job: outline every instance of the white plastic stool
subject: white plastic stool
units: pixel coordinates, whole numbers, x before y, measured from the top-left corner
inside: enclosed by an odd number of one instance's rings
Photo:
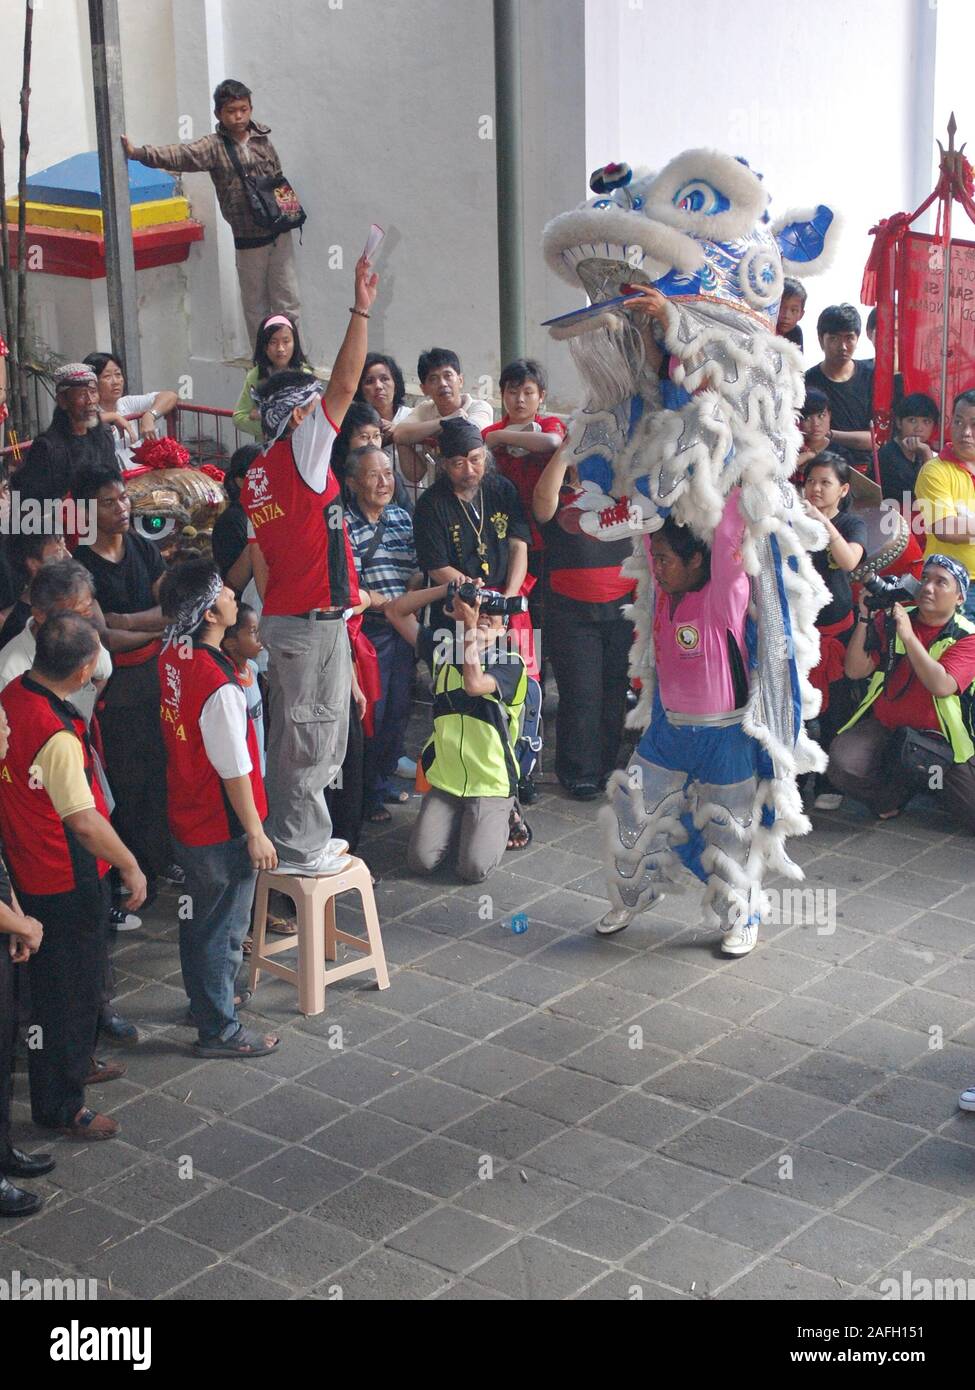
[[[249,986],[254,991],[262,969],[297,984],[299,1010],[307,1016],[324,1012],[326,984],[374,969],[379,990],[389,989],[389,978],[369,869],[361,859],[353,858],[348,869],[330,876],[305,877],[264,871],[259,873],[255,895]],[[273,889],[293,898],[296,908],[298,935],[284,937],[272,943],[266,940],[268,894]],[[366,941],[336,928],[335,898],[346,891],[359,891],[363,905],[367,935]],[[326,970],[325,960],[336,960],[338,942],[364,954],[364,959],[356,959]],[[296,948],[299,952],[297,969],[269,959],[279,952]]]

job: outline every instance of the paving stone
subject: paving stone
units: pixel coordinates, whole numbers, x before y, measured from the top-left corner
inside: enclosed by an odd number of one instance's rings
[[[799,993],[799,997],[817,999],[861,1015],[878,1007],[891,999],[904,988],[902,983],[847,967],[841,966],[832,969],[826,974],[806,985]]]
[[[636,1250],[664,1228],[666,1221],[636,1206],[629,1206],[605,1196],[593,1196],[586,1199],[539,1227],[538,1235],[596,1258],[617,1261]]]
[[[909,1031],[872,1016],[857,1022],[834,1038],[830,1045],[832,1050],[850,1056],[884,1070],[903,1070],[911,1066],[922,1056],[928,1041]]]
[[[847,1010],[816,1000],[793,996],[776,1005],[762,1014],[761,1023],[763,1030],[801,1044],[816,1047],[823,1046],[855,1021],[855,1015]]]
[[[356,1165],[368,1170],[388,1160],[426,1137],[422,1130],[396,1121],[374,1111],[362,1109],[348,1114],[321,1130],[307,1141],[307,1147],[345,1163]]]
[[[770,948],[766,946],[739,960],[735,968],[750,982],[774,990],[790,993],[823,976],[826,969],[821,963],[780,950],[777,946]]]
[[[526,1005],[473,991],[464,991],[425,1010],[422,1015],[425,1021],[474,1039],[483,1039],[500,1032],[513,1023],[530,1015],[531,1011]]]
[[[426,1076],[418,1076],[377,1098],[369,1107],[393,1118],[425,1130],[438,1130],[482,1107],[484,1103],[484,1096]]]
[[[196,1109],[219,1115],[228,1115],[241,1106],[264,1095],[280,1083],[277,1079],[244,1067],[220,1067],[203,1063],[179,1078],[168,1080],[162,1090],[180,1103],[191,1104]]]
[[[286,1207],[266,1201],[232,1187],[220,1186],[170,1215],[165,1222],[165,1228],[222,1253],[233,1251],[255,1236],[276,1225],[292,1214]]]
[[[569,1124],[575,1123],[620,1095],[620,1088],[600,1079],[561,1067],[556,1067],[508,1093],[508,1099],[516,1104]]]
[[[784,931],[776,941],[776,946],[789,952],[801,955],[822,966],[834,966],[856,960],[855,968],[863,968],[860,958],[866,949],[876,943],[869,933],[853,929],[846,925],[838,924],[836,932],[821,931],[810,927],[797,926]]]
[[[972,1151],[966,1146],[939,1138],[929,1138],[892,1168],[892,1173],[896,1176],[967,1197],[972,1195]]]
[[[943,877],[916,873],[908,869],[899,869],[876,882],[873,891],[877,896],[891,899],[900,904],[910,904],[929,910],[956,891],[957,884],[948,884]]]
[[[380,1168],[383,1177],[440,1197],[451,1197],[466,1188],[477,1177],[486,1157],[491,1157],[488,1151],[436,1135]]]
[[[564,1066],[573,1071],[586,1073],[620,1085],[636,1085],[673,1063],[675,1054],[644,1042],[640,1026],[630,1024],[616,1030],[582,1048],[564,1059]]]
[[[381,1178],[369,1176],[342,1189],[313,1208],[309,1214],[318,1219],[348,1230],[368,1241],[383,1241],[390,1235],[433,1209],[435,1202],[427,1197]]]
[[[531,904],[531,917],[565,929],[576,929],[594,925],[606,912],[606,900],[557,890],[535,900]]]
[[[587,868],[578,857],[560,848],[542,847],[518,858],[511,871],[517,876],[527,878],[536,884],[565,885],[580,877],[581,873],[599,871],[599,865],[592,865]]]
[[[954,961],[952,965],[927,981],[925,988],[930,991],[935,991],[953,996],[968,1001],[975,999],[975,959],[966,961]]]
[[[268,1233],[257,1238],[237,1253],[236,1260],[266,1275],[298,1288],[308,1289],[367,1250],[367,1243],[346,1230],[308,1216],[291,1216],[288,1220]]]
[[[634,1166],[645,1156],[642,1150],[604,1135],[580,1130],[569,1131],[541,1145],[530,1153],[527,1161],[532,1166],[588,1190],[602,1190],[629,1168]]]
[[[139,1299],[153,1299],[202,1271],[215,1262],[214,1253],[156,1226],[148,1226],[127,1239],[104,1250],[85,1265],[93,1276],[126,1290]]]
[[[436,978],[443,973],[435,969],[431,970],[431,965],[439,952],[435,952],[423,960],[423,972],[410,968],[398,970],[392,978],[391,989],[384,997],[384,1002],[391,1009],[400,1014],[410,1016],[443,999],[450,998],[458,992],[458,987],[453,981],[453,977],[446,979]],[[439,948],[454,950],[467,943],[458,943],[457,947]]]
[[[462,1034],[454,1033],[417,1019],[406,1021],[377,1038],[372,1039],[364,1045],[367,1052],[397,1065],[416,1070],[423,1070],[470,1046],[470,1040]]]
[[[244,1067],[253,1067],[272,1076],[291,1079],[296,1078],[333,1057],[335,1052],[327,1043],[312,1037],[295,1034],[289,1037],[286,1044],[277,1049],[274,1053],[252,1059],[241,1059],[237,1064]],[[346,1016],[341,1015],[342,1029],[349,1027]],[[321,1015],[323,1024],[330,1014]],[[390,1023],[397,1021],[392,1017]],[[333,1014],[333,1021],[338,1021]],[[306,1024],[311,1020],[303,1020]]]
[[[957,1104],[957,1093],[955,1089],[911,1077],[897,1076],[882,1083],[857,1102],[858,1109],[929,1129],[937,1129],[954,1110]]]
[[[960,884],[975,884],[975,862],[972,857],[970,844],[963,840],[954,839],[924,850],[912,860],[910,869],[918,873],[935,877],[942,881],[954,881]]]
[[[700,1110],[712,1110],[755,1083],[750,1077],[719,1067],[695,1061],[678,1064],[658,1073],[643,1084],[643,1090],[650,1094],[664,1097]]]
[[[841,1300],[849,1297],[853,1285],[799,1268],[783,1259],[771,1257],[725,1287],[716,1297],[725,1300],[770,1301],[790,1300],[799,1301]]]
[[[493,1102],[444,1130],[445,1136],[477,1148],[482,1153],[508,1160],[514,1160],[543,1141],[559,1133],[563,1127],[556,1120],[506,1100]]]
[[[808,1056],[809,1049],[802,1045],[763,1032],[753,1027],[733,1030],[699,1052],[696,1060],[706,1063],[720,1064],[753,1077],[763,1079],[774,1075]]]
[[[949,1253],[969,1262],[975,1261],[975,1210],[970,1208],[957,1216],[949,1223],[940,1227],[935,1233],[928,1237],[926,1244]]]
[[[871,885],[873,894],[880,895],[882,882],[891,872],[888,865],[877,863],[861,857],[827,853],[818,857],[806,870],[806,881],[812,888],[821,885],[828,889],[845,890],[853,893]]]
[[[740,1177],[766,1160],[777,1150],[776,1141],[755,1131],[715,1117],[708,1117],[694,1125],[669,1143],[661,1146],[663,1155],[730,1177]]]
[[[819,1128],[804,1138],[804,1146],[826,1152],[879,1169],[885,1169],[916,1145],[925,1136],[922,1130],[855,1110],[846,1110],[825,1121]]]
[[[423,967],[430,974],[461,985],[471,985],[497,975],[509,967],[510,962],[505,954],[466,940],[460,940],[442,946],[431,955],[424,958]]]
[[[281,1149],[281,1142],[255,1133],[228,1120],[217,1120],[167,1146],[164,1152],[166,1158],[175,1161],[188,1157],[192,1160],[194,1168],[218,1178],[231,1178],[267,1158]]]
[[[903,1237],[887,1235],[836,1216],[825,1216],[784,1245],[779,1253],[783,1259],[795,1262],[816,1272],[835,1276],[855,1285],[863,1283],[892,1260],[904,1243]]]
[[[652,1154],[640,1165],[627,1171],[608,1186],[607,1194],[634,1205],[641,1206],[670,1218],[681,1217],[728,1187],[727,1180],[707,1174],[686,1164],[674,1162]]]
[[[632,1092],[627,1092],[588,1118],[584,1126],[651,1150],[693,1123],[698,1117],[697,1113],[685,1106]]]
[[[946,1043],[943,1047],[933,1049],[929,1046],[918,1062],[914,1063],[909,1069],[909,1074],[938,1084],[948,1085],[957,1084],[960,1077],[965,1085],[970,1084],[968,1078],[975,1076],[975,1048]]]
[[[799,1062],[778,1074],[776,1078],[779,1084],[846,1105],[884,1079],[884,1073],[877,1068],[864,1065],[852,1059],[829,1052],[816,1051],[809,1054]]]
[[[436,1296],[436,1301],[511,1301],[508,1296],[496,1291],[475,1283],[470,1278],[458,1281]]]
[[[640,1278],[622,1271],[612,1271],[584,1289],[574,1297],[578,1301],[692,1301],[693,1297]]]
[[[491,1096],[499,1096],[546,1069],[544,1064],[513,1051],[487,1042],[443,1063],[434,1069],[433,1075],[459,1086]]]
[[[613,940],[593,934],[572,933],[567,935],[558,935],[553,942],[537,953],[533,958],[536,964],[565,972],[587,980],[603,979],[620,964],[635,957],[635,953]],[[525,939],[513,936],[512,940]]]
[[[579,1189],[537,1170],[519,1163],[501,1168],[496,1166],[491,1180],[480,1180],[453,1198],[453,1204],[511,1227],[530,1228],[552,1213],[563,1209],[578,1197]]]
[[[333,1059],[337,1052],[349,1051],[401,1024],[401,1017],[390,1009],[376,1007],[358,998],[344,1000],[338,1009],[332,999],[325,1013],[307,1018],[302,1018],[295,1024],[296,1036],[307,1033],[326,1040],[328,1050],[325,1054],[317,1053],[319,1066]],[[308,1085],[308,1076],[318,1068],[302,1069],[301,1082]],[[389,991],[379,996],[385,1001]]]
[[[342,1301],[409,1301],[426,1299],[439,1290],[447,1288],[448,1276],[444,1273],[430,1268],[426,1265],[390,1250],[376,1248],[343,1269],[322,1287],[324,1297],[336,1297],[335,1293],[329,1294],[329,1290],[341,1290]]]
[[[801,1145],[784,1145],[773,1159],[747,1175],[745,1182],[787,1195],[791,1199],[828,1209],[876,1176],[875,1170]]]
[[[902,833],[882,825],[850,835],[845,841],[844,851],[856,857],[893,867],[902,866],[919,857],[925,848],[924,842],[909,833]]]
[[[911,940],[895,937],[874,942],[858,955],[856,969],[867,971],[912,985],[948,964],[948,957]]]
[[[760,1083],[739,1098],[722,1107],[720,1117],[775,1136],[783,1140],[797,1139],[808,1133],[836,1112],[837,1106],[818,1097],[800,1093],[775,1083]]]
[[[504,1030],[496,1040],[499,1045],[546,1062],[558,1062],[591,1041],[600,1038],[597,1030],[586,1025],[542,1011],[534,1011],[527,1016]]]
[[[526,910],[527,926],[525,932],[513,932],[511,925],[513,917],[509,916],[500,921],[487,924],[467,938],[470,942],[504,954],[509,957],[522,958],[527,956],[540,957],[545,948],[556,942],[578,941],[584,939],[577,936],[568,936],[558,928],[532,919],[530,911]],[[619,959],[614,950],[613,960]],[[556,961],[547,962],[556,967]],[[594,936],[592,940],[603,940]]]
[[[699,1297],[712,1296],[719,1287],[743,1271],[756,1260],[755,1252],[735,1243],[702,1233],[683,1225],[676,1225],[656,1238],[644,1249],[627,1260],[627,1267],[648,1278]]]
[[[110,1243],[117,1244],[138,1230],[137,1224],[128,1218],[84,1198],[71,1197],[64,1205],[45,1211],[23,1223],[9,1223],[12,1228],[5,1236],[15,1244],[42,1256],[70,1265],[84,1261]]]
[[[681,1004],[707,1014],[736,1023],[742,1023],[761,1011],[778,1002],[781,997],[778,993],[747,982],[729,968],[692,987],[681,996]]]
[[[244,1302],[272,1300],[291,1300],[294,1296],[294,1290],[281,1283],[266,1279],[239,1265],[224,1261],[183,1284],[165,1298],[177,1300],[197,1300],[211,1302]]]
[[[57,1167],[50,1179],[56,1179],[56,1186],[68,1192],[81,1194],[102,1184],[110,1178],[118,1179],[123,1173],[145,1163],[148,1157],[145,1152],[126,1143],[120,1138],[109,1143],[81,1144],[74,1141],[59,1143],[56,1155]],[[30,1151],[38,1149],[36,1130],[31,1126],[22,1137],[13,1133],[13,1143]]]
[[[296,1083],[286,1083],[262,1098],[248,1103],[234,1113],[235,1122],[291,1142],[298,1142],[346,1112],[348,1107],[333,1099]]]
[[[188,1134],[206,1119],[202,1112],[188,1105],[183,1105],[160,1093],[148,1093],[125,1105],[116,1112],[121,1132],[127,1142],[152,1154],[157,1154],[172,1141]]]
[[[423,916],[413,913],[397,920],[394,925],[383,924],[383,942],[388,964],[407,965],[423,958],[442,946],[442,936],[432,931],[423,930]]]
[[[549,1006],[553,1013],[575,1019],[580,1022],[603,1028],[613,1028],[634,1019],[646,1009],[646,997],[597,982],[590,985],[586,985],[556,999]],[[573,985],[579,983],[573,979]]]
[[[511,1233],[498,1225],[466,1212],[447,1207],[431,1213],[407,1229],[391,1237],[388,1243],[392,1248],[440,1268],[458,1273],[466,1271],[511,1239]]]
[[[606,1266],[587,1257],[533,1236],[526,1236],[472,1272],[472,1279],[521,1301],[564,1300],[606,1271]]]
[[[236,1178],[236,1186],[298,1211],[304,1210],[351,1183],[361,1176],[359,1169],[332,1160],[301,1146],[291,1146]]]
[[[601,979],[608,985],[645,994],[657,999],[666,999],[708,979],[711,972],[669,957],[665,948],[635,956],[632,960],[624,961]]]
[[[893,1235],[898,1235],[911,1240],[933,1226],[958,1206],[958,1198],[885,1173],[836,1210],[838,1215]],[[930,1242],[939,1243],[940,1231]]]
[[[565,971],[552,970],[533,961],[515,963],[485,983],[484,987],[488,992],[535,1006],[547,1005],[578,986],[578,977]]]
[[[940,1029],[942,1038],[950,1038],[957,1031],[970,1023],[975,1013],[975,1003],[971,1000],[954,999],[942,993],[936,993],[926,988],[907,991],[878,1011],[876,1017],[899,1027],[929,1036],[933,1027]]]
[[[684,1224],[762,1252],[767,1252],[820,1215],[816,1209],[783,1195],[773,1194],[754,1187],[735,1185],[684,1218]]]
[[[926,1302],[930,1300],[942,1301],[970,1300],[974,1289],[972,1264],[960,1261],[938,1250],[925,1247],[914,1247],[901,1255],[870,1281],[870,1288],[885,1299],[907,1299]]]
[[[334,1053],[328,1062],[304,1074],[301,1083],[351,1105],[363,1104],[413,1078],[415,1074],[408,1066],[372,1057],[356,1051],[342,1049]]]
[[[159,1220],[208,1190],[211,1184],[201,1175],[190,1178],[181,1177],[179,1165],[172,1161],[153,1159],[93,1189],[92,1195],[104,1204],[137,1220],[147,1222]]]

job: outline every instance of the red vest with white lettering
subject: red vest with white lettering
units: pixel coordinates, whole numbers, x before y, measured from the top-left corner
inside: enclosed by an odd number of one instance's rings
[[[263,616],[295,616],[317,609],[351,607],[359,602],[359,589],[351,548],[345,528],[340,482],[330,467],[324,492],[318,494],[304,481],[297,467],[290,438],[278,440],[246,473],[239,498],[246,511],[268,567],[268,578],[263,607]]]
[[[161,727],[167,756],[168,819],[173,837],[187,846],[210,846],[243,836],[244,830],[230,802],[222,780],[207,755],[199,722],[206,701],[225,684],[239,685],[233,663],[223,653],[210,646],[195,644],[185,656],[179,642],[170,646],[159,658]],[[260,768],[260,754],[255,731],[242,700],[240,713],[241,732],[245,734],[251,765],[250,780],[256,808],[262,822],[267,814],[267,803]]]
[[[0,763],[0,836],[15,890],[36,896],[97,889],[97,882],[111,866],[85,849],[61,819],[41,782],[40,771],[34,766],[39,753],[53,735],[66,730],[78,738],[82,748],[85,773],[98,812],[108,820],[109,810],[96,773],[85,720],[74,708],[25,674],[12,681],[0,694],[10,728],[8,753]]]

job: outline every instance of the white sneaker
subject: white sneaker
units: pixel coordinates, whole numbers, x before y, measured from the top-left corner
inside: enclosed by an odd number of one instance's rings
[[[732,928],[724,933],[721,946],[722,951],[726,954],[734,956],[741,956],[750,953],[756,945],[758,940],[758,924],[747,922]]]
[[[963,1110],[975,1112],[975,1084],[962,1092],[959,1098],[959,1107]]]
[[[814,805],[814,809],[825,811],[834,811],[840,808],[844,799],[841,793],[821,793],[815,797]]]
[[[137,930],[142,927],[142,919],[135,914],[129,912],[122,908],[113,908],[111,912],[111,921],[115,930],[123,932]]]
[[[305,877],[330,876],[344,871],[352,865],[352,857],[343,853],[333,854],[324,852],[314,860],[306,864],[297,864],[279,861],[276,873],[293,876]]]
[[[602,935],[611,935],[621,931],[628,927],[637,914],[635,909],[618,908],[608,911],[596,926],[596,933]]]

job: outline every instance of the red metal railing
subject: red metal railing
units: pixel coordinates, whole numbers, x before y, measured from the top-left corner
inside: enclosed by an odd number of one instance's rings
[[[196,467],[208,462],[225,469],[232,454],[241,444],[254,442],[252,438],[238,430],[232,423],[233,410],[180,402],[166,417],[167,432],[187,448]],[[16,451],[20,452],[20,463],[24,459],[32,441],[23,439],[16,444],[7,444],[0,452],[0,463],[3,473],[18,466]],[[139,419],[135,414],[127,419]]]

